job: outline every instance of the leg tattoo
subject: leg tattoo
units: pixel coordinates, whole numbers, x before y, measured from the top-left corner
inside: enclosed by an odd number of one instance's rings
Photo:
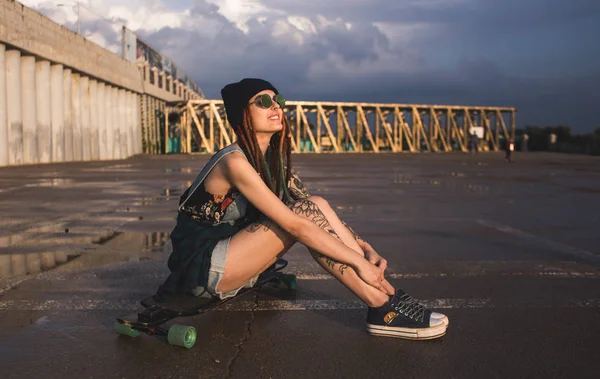
[[[291,204],[290,207],[293,212],[297,214],[305,217],[318,226],[323,229],[336,238],[341,241],[341,240],[335,231],[331,226],[325,215],[323,213],[315,203],[306,199],[302,199]],[[314,252],[316,258],[323,258],[328,267],[332,270],[338,268],[339,272],[343,275],[348,266],[322,254]]]
[[[268,231],[271,224],[271,220],[265,216],[261,216],[258,220],[251,224],[247,226],[246,230],[251,233],[253,233],[259,230],[262,225],[264,232]]]
[[[348,225],[347,224],[347,223],[342,220],[340,220],[345,227],[351,232],[353,236],[356,241],[363,241],[363,239]]]

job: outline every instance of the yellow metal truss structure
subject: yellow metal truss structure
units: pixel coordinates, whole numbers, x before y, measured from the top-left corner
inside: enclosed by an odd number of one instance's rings
[[[516,108],[505,107],[394,104],[288,101],[284,109],[290,128],[293,152],[333,153],[356,152],[410,152],[427,151],[431,152],[468,151],[472,133],[479,129],[478,150],[497,151],[503,148],[502,141],[514,137]],[[169,112],[176,114],[180,151],[185,153],[198,152],[212,153],[235,141],[235,135],[227,120],[223,103],[219,100],[190,100],[176,106],[167,107],[167,120]],[[165,124],[165,136],[169,136],[169,126]]]

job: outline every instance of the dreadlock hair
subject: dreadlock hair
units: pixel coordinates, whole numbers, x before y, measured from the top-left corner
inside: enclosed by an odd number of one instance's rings
[[[271,138],[268,150],[266,154],[262,154],[255,134],[253,130],[249,108],[246,106],[243,113],[242,125],[237,125],[233,128],[241,147],[249,161],[265,183],[276,196],[286,202],[291,200],[287,183],[289,183],[291,176],[291,150],[289,129],[285,112],[282,112],[282,130],[274,134]]]

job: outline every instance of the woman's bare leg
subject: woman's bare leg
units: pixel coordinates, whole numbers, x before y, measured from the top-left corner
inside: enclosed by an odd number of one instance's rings
[[[297,214],[307,218],[340,240],[349,247],[364,256],[364,253],[356,241],[353,232],[346,227],[328,204],[325,199],[317,196],[311,196],[306,199],[300,200],[294,203],[291,207],[292,211]],[[376,288],[369,285],[362,280],[351,267],[340,263],[309,248],[309,251],[313,257],[324,269],[341,282],[369,306],[374,307],[379,307],[389,300],[389,295]]]
[[[276,261],[277,257],[283,254],[296,242],[293,237],[278,226],[269,219],[263,217],[258,221],[248,226],[244,229],[238,232],[232,237],[228,247],[227,252],[224,274],[217,288],[219,292],[227,292],[233,290],[242,286],[255,276],[264,271]]]
[[[270,220],[264,219],[261,221],[250,225],[233,236],[229,244],[224,276],[218,287],[219,292],[226,292],[241,287],[253,277],[267,268],[276,260],[278,256],[286,252],[295,242],[294,238]],[[364,282],[351,268],[334,261],[315,251],[310,252],[323,268],[329,272],[368,305],[374,307],[382,305],[389,299],[388,295]],[[295,213],[310,220],[349,246],[359,254],[363,254],[352,234],[341,222],[337,216],[333,217],[333,224],[337,226],[343,239],[338,234],[316,202],[320,202],[324,209],[330,208],[323,198],[316,197],[300,200],[289,206]],[[334,213],[332,209],[330,213]]]

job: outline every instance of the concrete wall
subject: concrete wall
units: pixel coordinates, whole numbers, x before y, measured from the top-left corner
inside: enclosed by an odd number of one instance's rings
[[[84,72],[91,76],[138,93],[144,92],[139,77],[139,72],[136,66],[66,28],[59,25],[48,18],[25,6],[13,0],[0,0],[0,41],[10,45],[14,48],[24,51],[41,59],[60,63],[78,72]]]
[[[159,124],[155,115],[164,110],[166,103],[200,98],[200,96],[162,72],[150,69],[147,63],[133,64],[13,0],[0,0],[0,166],[56,162],[122,159],[141,153],[160,153]],[[153,108],[143,112],[152,118],[142,117],[142,105],[149,105]],[[152,141],[142,141],[145,135],[154,136]]]

